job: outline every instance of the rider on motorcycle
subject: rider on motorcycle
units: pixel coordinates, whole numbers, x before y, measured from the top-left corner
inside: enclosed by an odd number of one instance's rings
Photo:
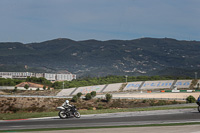
[[[61,105],[65,108],[69,108],[69,109],[73,106],[69,104],[69,100],[67,100]]]
[[[200,103],[200,94],[197,100],[197,103]]]
[[[69,100],[66,100],[62,105],[62,106],[56,108],[59,110],[60,110],[58,114],[60,118],[65,119],[63,118],[68,118],[72,116],[77,117],[75,118],[80,118],[80,116],[81,116],[76,107],[77,106],[71,105],[69,104]]]

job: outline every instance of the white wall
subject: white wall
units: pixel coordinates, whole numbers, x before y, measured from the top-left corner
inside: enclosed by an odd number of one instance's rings
[[[68,89],[63,89],[55,96],[69,96],[72,92],[73,91],[77,88],[70,88]]]
[[[121,87],[123,83],[117,83],[115,84],[110,84],[102,91],[105,92],[110,92],[119,91],[119,90]]]
[[[181,88],[189,88],[189,87],[191,84],[192,80],[178,80],[175,85],[178,89]]]
[[[142,89],[158,89],[167,88],[171,88],[172,84],[173,84],[174,80],[162,80],[160,81],[145,81],[145,82],[141,88]]]
[[[142,81],[138,82],[127,82],[129,83],[125,86],[124,91],[129,90],[138,90],[139,87],[142,83]]]
[[[75,95],[80,92],[83,94],[85,94],[89,93],[93,91],[96,91],[97,93],[102,91],[102,89],[106,86],[104,85],[98,85],[94,86],[90,86],[80,87],[71,95]]]

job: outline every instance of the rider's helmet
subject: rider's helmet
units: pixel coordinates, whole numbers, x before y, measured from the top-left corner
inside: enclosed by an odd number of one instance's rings
[[[69,104],[69,100],[67,100],[65,101],[67,105]]]

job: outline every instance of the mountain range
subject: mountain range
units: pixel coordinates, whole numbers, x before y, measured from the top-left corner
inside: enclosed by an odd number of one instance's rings
[[[144,75],[170,75],[189,76],[193,76],[195,72],[199,72],[200,64],[200,41],[185,41],[168,38],[143,38],[131,40],[112,40],[104,41],[92,40],[76,41],[65,38],[56,39],[38,43],[31,43],[25,44],[17,42],[0,42],[0,71],[22,71],[45,72],[54,72],[58,73],[63,72],[70,72],[77,75],[77,77],[84,76],[96,76],[94,77],[110,75],[129,75],[133,76]],[[26,64],[29,68],[23,68]]]

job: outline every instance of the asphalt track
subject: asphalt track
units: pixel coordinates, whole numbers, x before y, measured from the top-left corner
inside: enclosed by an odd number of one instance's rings
[[[200,113],[196,110],[198,109],[177,109],[175,110],[171,110],[149,111],[133,112],[119,113],[105,114],[87,115],[83,115],[81,118],[77,119],[78,118],[59,119],[58,117],[44,118],[37,119],[21,120],[4,121],[0,121],[0,130],[4,130],[23,129],[31,129],[52,128],[57,128],[78,127],[87,127],[106,126],[110,126],[131,125],[136,125],[157,124],[178,123],[199,122],[200,122]]]

